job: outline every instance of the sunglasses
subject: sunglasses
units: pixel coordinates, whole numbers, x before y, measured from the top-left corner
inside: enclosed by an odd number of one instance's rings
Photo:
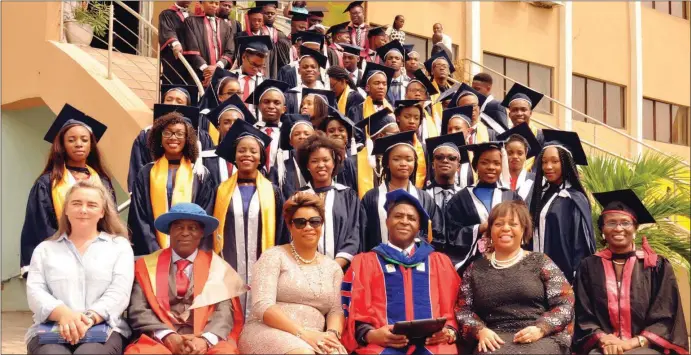
[[[323,225],[323,220],[321,217],[317,216],[318,217],[313,217],[308,219],[302,218],[296,218],[292,220],[292,224],[298,229],[304,229],[308,223],[311,227],[315,229]]]
[[[450,161],[451,162],[455,162],[459,160],[459,157],[454,155],[434,155],[434,159],[437,161],[441,162],[445,160],[445,159]]]

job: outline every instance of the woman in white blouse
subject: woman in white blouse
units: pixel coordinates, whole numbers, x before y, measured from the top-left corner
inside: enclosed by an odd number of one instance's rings
[[[29,306],[33,313],[34,324],[29,328],[25,338],[29,354],[121,354],[125,340],[131,333],[122,315],[129,302],[134,276],[134,258],[125,227],[120,221],[109,193],[101,184],[85,180],[76,183],[67,193],[62,214],[59,219],[59,228],[55,235],[38,245],[32,256],[27,283],[27,294]],[[55,322],[61,334],[69,344],[39,344],[37,333],[39,325],[47,322]],[[90,327],[103,322],[107,323],[113,330],[106,343],[79,343]]]

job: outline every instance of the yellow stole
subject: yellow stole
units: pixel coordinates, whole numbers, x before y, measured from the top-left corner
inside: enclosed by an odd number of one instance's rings
[[[418,139],[416,134],[414,137],[414,147],[416,152],[417,160],[417,168],[415,174],[415,186],[421,190],[425,185],[426,175],[427,170],[425,153],[424,152],[423,147],[420,141]]]
[[[154,164],[150,172],[150,197],[154,216],[154,220],[168,211],[167,185],[169,162],[164,156],[157,160]],[[183,157],[176,173],[172,198],[171,206],[184,202],[192,202],[192,194],[194,178],[193,170],[193,166],[190,160]],[[169,239],[167,235],[157,231],[156,238],[160,248],[163,249],[169,247]]]
[[[262,252],[275,245],[275,229],[276,231],[275,218],[276,210],[275,197],[272,183],[259,172],[256,178],[256,185],[260,205],[262,229],[261,248]],[[237,185],[238,174],[233,174],[229,179],[219,185],[214,208],[214,215],[219,221],[219,225],[216,231],[213,246],[214,252],[220,254],[223,249],[224,243],[224,230],[228,208],[230,208],[230,202]],[[239,218],[239,216],[234,217]]]
[[[527,173],[531,171],[535,161],[535,157],[530,157],[532,158],[527,159],[524,164],[524,169]],[[538,133],[538,128],[530,122],[529,127],[535,136],[536,138]]]
[[[347,114],[346,110],[346,106],[348,98],[349,95],[352,91],[349,86],[346,85],[345,89],[341,95],[341,96],[338,101],[337,107],[339,111],[340,112],[345,115]]]
[[[64,205],[64,199],[68,190],[75,184],[69,180],[70,174],[66,167],[63,167],[63,178],[59,181],[54,181],[51,191],[52,199],[57,221],[59,221],[61,217]],[[100,178],[98,174],[95,170],[88,166],[87,165],[90,175],[90,181],[101,183]]]
[[[366,192],[373,188],[374,188],[374,172],[368,161],[369,152],[366,146],[357,153],[357,162],[358,196],[362,199]],[[373,99],[368,95],[363,104],[363,119],[377,112],[374,106]],[[383,101],[383,106],[388,108],[393,112],[393,108],[385,98]],[[365,140],[370,139],[369,130],[369,125],[366,126],[365,133]]]
[[[425,123],[424,124],[426,125],[427,137],[428,138],[436,137],[440,135],[438,131],[433,117],[429,115],[429,114],[426,109],[423,109],[424,115],[423,119]]]
[[[441,102],[434,104],[434,103],[442,93],[441,92],[437,83],[433,80],[432,79],[432,84],[439,92],[438,94],[432,95],[431,94],[430,99],[433,103],[432,106],[432,116],[434,120],[435,124],[436,124],[438,119],[438,125],[441,126],[441,122],[443,117],[443,106]],[[442,135],[447,133],[445,132],[441,132]]]
[[[213,124],[209,123],[208,132],[211,139],[215,146],[219,144],[219,138],[220,134],[219,132]]]

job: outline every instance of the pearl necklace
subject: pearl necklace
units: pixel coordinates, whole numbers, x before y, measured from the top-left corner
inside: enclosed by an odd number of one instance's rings
[[[310,264],[314,262],[317,258],[319,254],[315,253],[315,256],[310,260],[305,259],[298,254],[295,247],[293,242],[291,241],[290,245],[291,247],[292,253],[294,257],[298,262],[299,263],[306,264]]]
[[[509,259],[505,260],[497,260],[495,252],[492,252],[490,256],[490,262],[492,266],[496,269],[505,269],[513,266],[521,260],[524,254],[524,250],[520,249],[518,253],[513,257]]]

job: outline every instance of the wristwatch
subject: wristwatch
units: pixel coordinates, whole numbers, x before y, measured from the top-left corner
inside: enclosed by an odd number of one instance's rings
[[[327,329],[327,332],[331,332],[332,333],[336,336],[338,340],[341,340],[341,333],[338,331],[334,329]]]
[[[638,335],[640,336],[637,336],[638,341],[641,348],[645,348],[647,344],[647,339],[645,337]]]
[[[90,310],[87,310],[84,314],[92,321],[92,325],[94,325],[98,322],[97,321],[96,313]]]

